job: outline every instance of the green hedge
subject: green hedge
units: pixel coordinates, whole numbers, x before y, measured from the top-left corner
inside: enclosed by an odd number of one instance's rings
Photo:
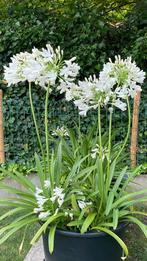
[[[80,1],[70,7],[65,0],[66,4],[61,11],[61,5],[56,5],[56,8],[47,9],[38,7],[32,8],[20,8],[18,13],[12,5],[7,18],[0,20],[0,71],[2,72],[2,67],[10,61],[10,57],[14,54],[25,50],[30,51],[33,46],[40,48],[49,42],[55,46],[60,45],[64,50],[65,58],[75,56],[82,69],[80,75],[81,79],[94,73],[98,73],[101,68],[103,63],[116,54],[120,54],[124,57],[131,54],[142,68],[146,70],[146,52],[147,40],[146,29],[147,25],[145,21],[143,22],[140,15],[145,10],[138,4],[123,18],[119,24],[113,23],[106,11],[96,5],[94,6],[87,5],[88,0],[84,2]],[[4,90],[4,97],[3,101],[5,134],[6,154],[7,161],[26,161],[33,158],[34,151],[38,149],[36,142],[36,137],[30,111],[27,86],[20,85],[12,88],[6,88],[2,83],[1,86]],[[63,124],[67,124],[71,127],[74,127],[77,117],[77,109],[71,104],[67,104],[62,95],[56,93],[50,97],[49,123],[52,129]],[[144,162],[147,154],[146,148],[147,140],[146,120],[147,112],[147,106],[145,102],[147,86],[145,83],[144,92],[142,98],[140,118],[139,145],[139,160]],[[34,88],[34,102],[41,132],[43,137],[43,118],[44,114],[43,109],[44,98],[42,92],[39,88]],[[115,124],[121,134],[119,138],[123,136],[127,119],[126,116],[117,114],[115,118]],[[83,129],[93,124],[95,120],[95,113],[90,113],[89,117],[83,120]],[[146,4],[146,0],[142,2]]]

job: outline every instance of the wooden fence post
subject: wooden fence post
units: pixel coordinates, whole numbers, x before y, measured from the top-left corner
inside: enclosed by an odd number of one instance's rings
[[[0,163],[4,163],[5,161],[4,145],[4,139],[3,124],[3,109],[2,109],[3,107],[2,102],[3,96],[3,92],[0,88]]]
[[[137,158],[138,142],[138,129],[139,115],[139,111],[140,99],[141,95],[140,91],[138,91],[134,99],[133,112],[132,125],[131,142],[131,166],[132,168],[136,167],[137,163]]]

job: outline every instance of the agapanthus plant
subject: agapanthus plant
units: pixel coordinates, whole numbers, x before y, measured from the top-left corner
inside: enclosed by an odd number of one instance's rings
[[[43,162],[36,153],[35,156],[37,173],[40,181],[40,187],[36,188],[34,184],[17,172],[16,175],[10,173],[10,176],[19,183],[24,186],[27,191],[23,192],[0,183],[0,188],[13,192],[20,196],[19,198],[2,199],[0,203],[14,208],[0,218],[1,220],[16,213],[20,213],[20,217],[15,220],[9,225],[0,230],[0,243],[2,243],[12,234],[21,228],[37,221],[41,222],[41,226],[31,241],[32,245],[47,229],[50,225],[49,234],[49,249],[52,254],[54,246],[54,238],[56,229],[71,230],[84,233],[95,230],[102,231],[114,237],[123,249],[126,256],[129,254],[126,245],[114,232],[121,222],[132,222],[137,224],[147,237],[147,231],[146,226],[137,218],[133,215],[147,215],[143,212],[137,211],[134,206],[138,203],[147,201],[147,196],[143,194],[147,191],[147,189],[130,193],[126,190],[129,184],[137,176],[137,171],[128,171],[126,167],[118,171],[117,164],[128,139],[130,132],[131,117],[130,113],[129,98],[133,98],[143,82],[146,74],[138,68],[135,63],[129,58],[122,60],[118,55],[113,63],[110,59],[98,76],[91,76],[83,81],[77,81],[76,78],[80,68],[73,58],[67,61],[63,61],[63,53],[58,47],[55,51],[49,44],[45,50],[33,49],[31,53],[22,53],[14,56],[11,63],[5,69],[4,75],[8,85],[20,83],[27,80],[29,84],[30,102],[38,139],[42,154]],[[49,135],[48,124],[48,109],[49,95],[53,88],[51,87],[56,87],[61,93],[65,93],[65,97],[68,102],[72,100],[79,110],[79,114],[86,117],[87,113],[90,109],[94,109],[98,111],[97,127],[85,134],[81,133],[80,127],[75,130],[70,130],[64,127],[59,128]],[[32,82],[43,87],[46,91],[45,108],[45,127],[46,151],[43,147],[36,120],[32,99],[31,84]],[[128,109],[128,131],[124,142],[118,147],[112,145],[112,119],[114,111],[114,106],[123,111]],[[108,134],[102,134],[101,121],[101,107],[109,109],[109,129]],[[54,148],[50,144],[50,135],[52,136],[51,144],[54,140]],[[141,195],[141,199],[137,197]],[[125,255],[121,258],[125,259]]]

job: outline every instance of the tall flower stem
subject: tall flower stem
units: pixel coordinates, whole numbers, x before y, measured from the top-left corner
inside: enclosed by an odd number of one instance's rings
[[[29,82],[29,95],[31,110],[34,123],[37,136],[38,140],[38,141],[42,155],[44,161],[45,163],[45,156],[42,143],[41,140],[38,127],[35,114],[33,103],[32,98],[32,91],[31,82]]]
[[[107,161],[108,161],[107,165],[107,169],[106,184],[106,192],[108,192],[109,184],[110,167],[111,155],[111,150],[112,134],[112,120],[113,108],[110,109],[109,122],[109,131],[108,146],[108,157]]]
[[[99,144],[100,150],[99,157],[100,155],[99,166],[99,189],[101,192],[101,198],[98,212],[100,213],[100,212],[104,198],[104,182],[103,167],[103,162],[102,164],[103,159],[103,155],[101,154],[103,154],[102,141],[102,137],[101,122],[101,108],[99,103],[98,110],[98,122],[99,138]]]
[[[100,153],[100,158],[102,162],[102,138],[101,123],[101,109],[99,104],[98,111],[98,125],[99,135],[99,139]]]
[[[45,106],[45,133],[46,145],[47,161],[47,166],[49,174],[50,172],[50,166],[49,157],[50,159],[49,154],[49,138],[48,123],[48,106],[49,96],[50,86],[48,85],[46,93]]]
[[[131,126],[131,114],[129,100],[127,97],[127,101],[128,113],[128,129],[126,137],[122,146],[118,153],[116,159],[115,157],[116,162],[117,160],[121,154],[125,147],[129,138]]]

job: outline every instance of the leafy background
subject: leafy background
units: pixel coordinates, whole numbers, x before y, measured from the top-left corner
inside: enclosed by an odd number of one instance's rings
[[[38,1],[30,1],[26,0],[22,1],[8,1],[0,0],[0,77],[3,78],[3,65],[8,63],[12,55],[22,51],[30,51],[34,46],[38,48],[44,47],[46,43],[50,43],[54,46],[60,45],[64,52],[65,59],[75,56],[82,69],[79,77],[81,79],[94,73],[97,74],[102,67],[103,63],[107,62],[109,57],[113,59],[115,54],[119,54],[123,57],[130,55],[135,59],[137,63],[143,70],[147,71],[147,29],[147,0],[143,0],[133,1],[129,0],[105,1],[92,0],[86,1],[77,0],[48,1],[44,0]],[[12,88],[7,88],[1,81],[1,87],[4,91],[3,106],[4,115],[5,143],[6,158],[7,162],[15,161],[20,162],[32,161],[34,153],[38,148],[36,141],[36,137],[31,115],[28,96],[28,87],[22,84]],[[56,92],[50,96],[49,122],[51,130],[64,124],[73,127],[78,120],[76,108],[71,104],[67,104],[63,96]],[[147,83],[145,83],[143,89],[140,110],[139,135],[139,142],[138,163],[146,162],[147,150]],[[43,138],[44,131],[43,127],[44,113],[43,109],[44,99],[43,91],[39,88],[34,88],[33,97],[40,130]],[[127,119],[125,115],[116,112],[114,124],[119,133],[118,140],[124,136]],[[83,130],[95,123],[95,114],[93,111],[87,118],[82,120]],[[106,114],[102,115],[105,119]]]

